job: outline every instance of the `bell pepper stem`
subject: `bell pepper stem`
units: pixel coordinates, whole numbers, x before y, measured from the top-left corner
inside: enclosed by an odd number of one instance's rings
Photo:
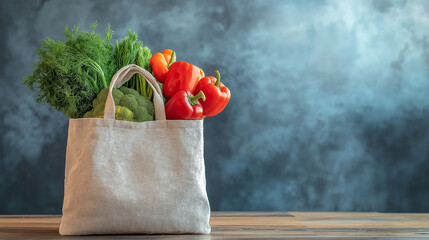
[[[176,55],[174,51],[172,51],[172,56],[171,54],[170,62],[168,64],[168,69],[176,60]]]
[[[198,94],[192,97],[193,96],[188,96],[189,100],[191,104],[192,105],[193,105],[197,104],[197,100],[201,99],[200,98],[204,101],[206,100],[205,93],[204,95],[203,91],[200,90]]]
[[[219,88],[220,83],[221,79],[220,73],[217,69],[215,72],[217,79],[216,84],[215,82],[215,86]]]

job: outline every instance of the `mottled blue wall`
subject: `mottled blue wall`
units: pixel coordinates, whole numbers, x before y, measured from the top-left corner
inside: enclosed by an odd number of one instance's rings
[[[232,98],[226,110],[219,116],[205,120],[205,153],[208,191],[212,210],[347,211],[382,211],[429,212],[429,1],[423,1],[237,1],[30,1],[2,0],[0,14],[0,117],[0,214],[15,213],[61,213],[68,120],[49,106],[35,104],[34,96],[22,83],[22,78],[32,72],[32,62],[38,61],[34,51],[44,36],[63,41],[63,26],[78,24],[86,31],[95,20],[99,23],[99,33],[110,23],[116,32],[115,39],[123,37],[129,28],[136,30],[154,53],[170,47],[177,52],[178,58],[199,65],[208,74],[220,69],[224,82],[231,88]]]

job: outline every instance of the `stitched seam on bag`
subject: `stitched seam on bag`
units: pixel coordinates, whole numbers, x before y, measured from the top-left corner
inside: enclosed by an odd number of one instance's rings
[[[80,121],[74,121],[72,128],[75,129],[88,129],[101,128],[132,129],[203,129],[203,123],[192,123],[191,126],[174,126],[174,123],[165,123],[161,125],[155,124],[151,124],[157,121],[152,121],[137,123],[117,120],[112,120],[110,121],[115,121],[105,125],[101,125],[97,120],[101,119],[94,119],[97,121],[91,121],[91,123],[83,123]],[[120,121],[120,122],[115,123],[116,121]],[[132,123],[134,125],[128,125]],[[86,119],[89,120],[91,119]]]
[[[148,127],[127,127],[109,126],[90,126],[82,127],[74,126],[75,129],[85,129],[102,128],[116,128],[133,129],[203,129],[203,127]]]
[[[83,126],[76,126],[76,123],[73,127],[73,128],[78,129],[84,129],[103,128],[114,128],[133,129],[203,129],[203,127],[201,126],[191,126],[193,127],[177,126],[172,127],[170,126],[101,126],[93,125],[87,126],[89,125]]]

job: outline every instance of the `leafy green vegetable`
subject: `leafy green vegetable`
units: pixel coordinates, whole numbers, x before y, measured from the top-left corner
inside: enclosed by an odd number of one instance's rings
[[[94,24],[90,32],[79,31],[77,26],[70,30],[66,26],[65,31],[66,42],[57,41],[47,38],[42,41],[42,46],[37,52],[40,60],[35,65],[35,69],[33,74],[25,77],[24,82],[36,95],[36,101],[42,103],[47,103],[70,118],[77,118],[82,117],[84,113],[91,109],[91,103],[100,90],[108,86],[112,77],[115,73],[116,69],[113,57],[113,47],[110,43],[113,33],[109,26],[103,37],[95,33],[96,24]]]
[[[122,86],[123,87],[113,89],[112,94],[116,107],[116,119],[137,122],[150,121],[154,120],[154,106],[152,102],[146,98],[140,95],[136,90],[132,89]],[[108,88],[104,88],[106,89],[101,90],[97,97],[93,102],[93,109],[84,114],[84,118],[103,118],[105,105],[108,94]]]
[[[116,70],[118,70],[124,66],[130,64],[135,64],[151,72],[150,59],[152,56],[150,49],[146,46],[143,47],[141,41],[138,41],[138,34],[129,30],[128,36],[116,42],[116,47],[114,51],[114,57],[116,65]],[[150,86],[140,74],[136,74],[126,83],[123,85],[136,90],[143,96],[152,100],[153,92]]]

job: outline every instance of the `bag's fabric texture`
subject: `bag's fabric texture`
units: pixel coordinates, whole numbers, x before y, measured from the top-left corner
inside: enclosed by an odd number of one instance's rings
[[[206,191],[205,170],[203,152],[203,120],[166,120],[161,90],[153,77],[145,70],[135,65],[127,65],[115,74],[110,85],[110,92],[106,103],[104,119],[89,118],[85,119],[70,119],[67,146],[63,214],[59,231],[61,235],[118,234],[138,233],[149,234],[163,233],[168,234],[178,234],[185,233],[206,234],[210,233],[210,208]],[[140,73],[154,89],[155,121],[139,123],[115,120],[114,102],[111,94],[112,88],[120,86],[131,78],[134,73]]]

